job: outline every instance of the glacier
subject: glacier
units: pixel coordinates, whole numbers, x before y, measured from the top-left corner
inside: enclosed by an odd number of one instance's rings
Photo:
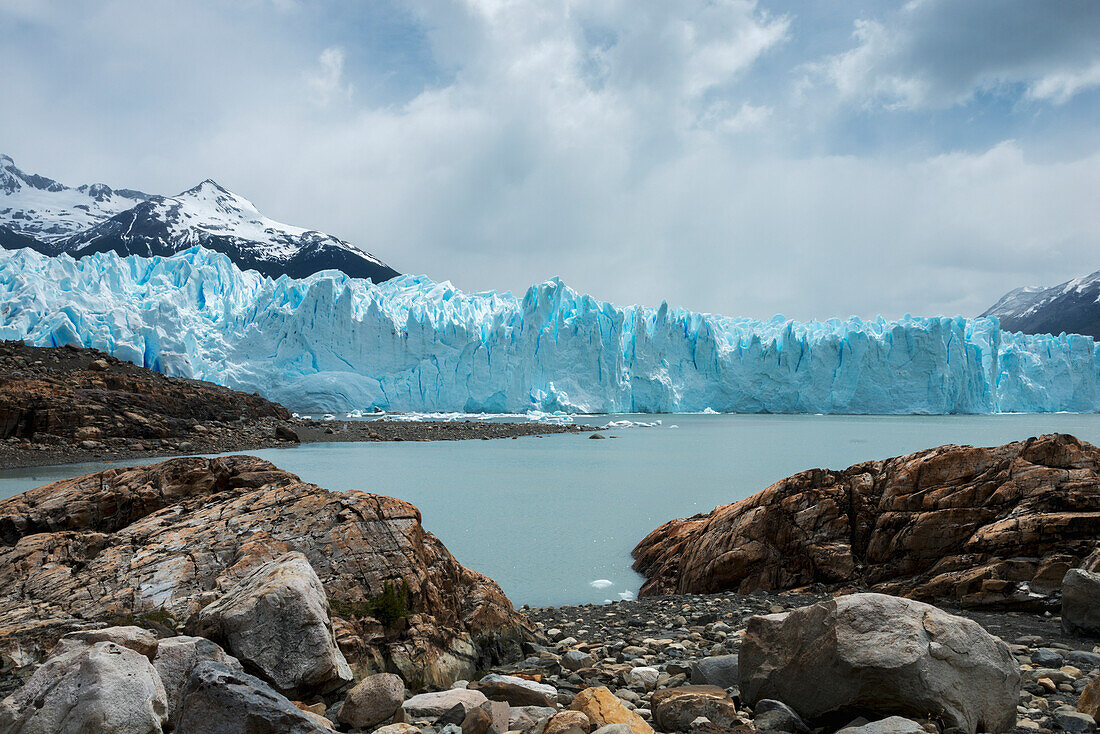
[[[1100,405],[1100,349],[1091,338],[1077,335],[1041,336],[1002,332],[995,318],[917,318],[796,322],[779,316],[766,321],[698,313],[670,307],[619,307],[576,292],[556,279],[532,287],[521,297],[496,292],[468,293],[424,277],[401,276],[378,285],[329,270],[303,279],[271,278],[237,268],[226,256],[197,246],[169,257],[122,257],[107,251],[75,260],[67,255],[50,257],[28,250],[0,250],[0,337],[42,346],[80,344],[171,375],[197,378],[264,395],[300,412],[360,410],[519,413],[530,411],[585,413],[684,412],[899,414],[1096,411]]]

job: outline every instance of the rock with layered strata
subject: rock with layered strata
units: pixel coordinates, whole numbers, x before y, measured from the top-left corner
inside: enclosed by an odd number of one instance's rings
[[[467,688],[480,691],[489,699],[495,701],[505,702],[512,706],[521,707],[525,706],[548,707],[553,705],[557,695],[556,689],[552,686],[512,676],[495,674],[489,674],[477,681],[471,682]]]
[[[113,469],[48,484],[0,502],[0,649],[6,674],[25,677],[65,632],[102,626],[100,619],[154,614],[182,623],[266,563],[294,550],[305,556],[334,607],[334,630],[341,650],[358,677],[393,666],[407,679],[420,678],[428,685],[443,686],[518,652],[518,642],[527,624],[492,580],[462,566],[420,522],[420,512],[408,502],[357,491],[329,492],[253,456],[175,459],[147,466]],[[396,580],[406,591],[407,616],[389,630],[369,616],[370,603]]]
[[[406,715],[414,719],[435,719],[445,714],[457,706],[462,706],[463,717],[471,710],[480,706],[488,701],[487,697],[479,691],[467,689],[451,689],[442,691],[422,693],[414,696],[403,702],[403,707]]]
[[[655,530],[634,549],[635,567],[647,577],[641,595],[796,589],[820,583],[837,590],[856,587],[927,600],[953,600],[972,607],[1001,608],[1049,606],[1067,570],[1082,564],[1100,545],[1100,449],[1066,434],[1055,434],[990,448],[948,445],[882,461],[862,462],[842,471],[812,469],[782,480],[748,498],[695,517],[670,521]]]

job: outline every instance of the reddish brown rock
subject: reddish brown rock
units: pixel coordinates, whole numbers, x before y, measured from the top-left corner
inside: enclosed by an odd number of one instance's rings
[[[458,564],[438,539],[421,526],[419,510],[407,502],[357,491],[332,493],[252,456],[175,459],[144,467],[115,469],[46,485],[0,502],[0,650],[4,673],[28,669],[65,632],[122,616],[182,623],[260,565],[291,550],[303,553],[317,574],[332,605],[337,642],[358,676],[378,670],[390,662],[408,679],[419,678],[429,685],[444,685],[514,651],[526,623],[492,580]],[[389,621],[389,629],[371,617],[371,602],[384,592],[387,582],[407,590],[406,615]]]
[[[793,589],[820,583],[832,588],[864,588],[922,599],[950,599],[974,606],[1001,607],[1027,606],[1056,589],[1067,569],[1080,565],[1100,545],[1100,449],[1067,435],[1056,434],[991,448],[948,445],[882,461],[862,462],[842,471],[813,469],[782,480],[749,498],[691,518],[670,521],[653,531],[634,549],[635,569],[647,576],[642,595]]]

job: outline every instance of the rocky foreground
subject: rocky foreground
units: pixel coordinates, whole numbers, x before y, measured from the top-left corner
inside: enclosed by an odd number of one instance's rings
[[[329,492],[255,457],[233,456],[216,459],[174,459],[150,466],[110,470],[49,484],[0,502],[0,671],[9,689],[30,675],[64,634],[124,622],[150,626],[164,634],[211,629],[199,613],[217,607],[228,592],[277,559],[292,553],[300,561],[296,571],[279,573],[313,578],[313,614],[324,615],[343,657],[339,681],[391,668],[424,685],[443,685],[519,652],[519,641],[528,624],[491,579],[461,566],[438,540],[421,526],[419,510],[404,501],[357,491]],[[271,630],[253,630],[258,645],[270,645]],[[224,626],[212,639],[233,639],[233,630]],[[292,638],[279,643],[292,650],[298,642]]]
[[[973,608],[1044,609],[1057,606],[1062,580],[1069,568],[1100,569],[1100,449],[1071,436],[1054,434],[996,447],[944,446],[882,461],[862,462],[842,471],[812,469],[782,480],[748,498],[695,517],[670,521],[653,531],[634,549],[635,569],[647,576],[641,595],[766,590],[796,590],[817,584],[831,591],[866,589],[930,601],[945,601]]]
[[[493,581],[460,565],[422,525],[415,506],[367,493],[325,491],[252,456],[176,459],[151,466],[111,470],[50,484],[0,502],[0,692],[0,734],[230,734],[369,732],[376,734],[707,734],[769,732],[796,734],[960,734],[1019,732],[1095,732],[1100,707],[1100,575],[1081,567],[1091,556],[1081,553],[1043,600],[1043,612],[940,608],[917,600],[878,593],[768,593],[659,596],[611,605],[515,610]],[[1046,437],[1070,453],[1092,449],[1066,437]],[[1096,492],[1086,464],[1073,492]],[[1062,473],[1047,474],[1060,493],[1068,486]],[[1030,522],[1017,505],[1008,521]],[[1020,483],[1030,472],[1017,456]],[[997,561],[977,555],[979,569]]]
[[[203,381],[173,377],[117,359],[98,350],[73,347],[42,348],[11,341],[0,341],[0,469],[93,461],[116,460],[184,454],[207,454],[288,446],[312,442],[456,440],[502,438],[579,431],[577,426],[522,423],[338,421],[294,418],[285,407],[254,394],[243,393]]]

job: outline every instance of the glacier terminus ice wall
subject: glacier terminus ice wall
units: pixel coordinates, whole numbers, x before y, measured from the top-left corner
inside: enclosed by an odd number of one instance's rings
[[[690,412],[924,414],[1073,411],[1094,413],[1100,406],[1100,351],[1091,338],[1074,335],[1054,337],[1001,332],[995,319],[923,318],[797,322],[780,318],[764,321],[696,313],[674,308],[618,307],[577,293],[555,279],[532,287],[520,298],[507,293],[465,293],[423,277],[403,276],[378,285],[330,271],[299,280],[241,271],[222,255],[197,247],[168,258],[119,257],[114,254],[50,258],[28,250],[0,250],[0,337],[43,346],[81,344],[172,375],[193,377],[264,395],[301,411],[384,410],[491,412]]]

